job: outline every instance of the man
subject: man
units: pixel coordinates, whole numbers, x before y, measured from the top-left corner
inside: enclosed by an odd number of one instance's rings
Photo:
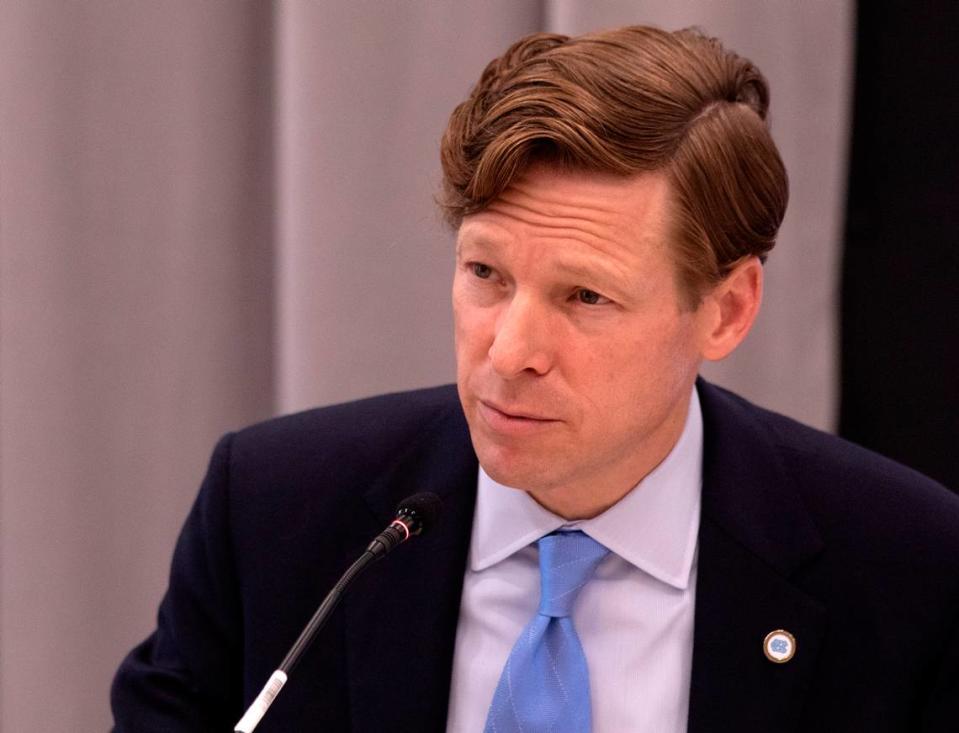
[[[113,688],[117,731],[228,730],[255,696],[326,592],[408,494],[429,489],[444,498],[440,526],[360,577],[257,730],[350,730],[841,731],[954,731],[954,701],[959,698],[959,500],[932,482],[883,458],[753,406],[696,378],[701,361],[725,358],[746,337],[762,300],[762,261],[772,247],[787,201],[785,172],[767,129],[768,86],[755,67],[698,33],[634,27],[574,38],[540,33],[522,40],[488,66],[469,99],[454,111],[442,143],[446,212],[457,233],[454,302],[458,389],[439,388],[330,407],[254,426],[222,439],[178,544],[157,631],[124,661]],[[573,566],[589,567],[570,581]]]

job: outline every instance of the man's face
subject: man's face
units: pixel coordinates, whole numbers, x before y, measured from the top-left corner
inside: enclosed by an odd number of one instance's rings
[[[667,240],[668,183],[659,174],[645,174],[627,179],[599,174],[562,172],[541,165],[532,168],[483,212],[466,217],[459,231],[452,297],[455,323],[458,389],[480,464],[499,483],[529,491],[542,505],[568,517],[593,515],[613,504],[666,456],[682,430],[707,328],[701,311],[684,311]]]

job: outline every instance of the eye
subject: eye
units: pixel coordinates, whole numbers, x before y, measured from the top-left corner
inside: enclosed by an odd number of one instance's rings
[[[576,297],[579,302],[588,305],[600,305],[611,302],[609,299],[592,290],[581,288],[576,291]]]
[[[482,263],[471,263],[470,266],[474,275],[481,279],[488,279],[492,274],[492,268]]]

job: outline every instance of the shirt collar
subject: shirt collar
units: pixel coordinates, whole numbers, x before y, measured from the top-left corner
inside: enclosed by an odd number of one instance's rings
[[[696,549],[699,523],[702,470],[703,426],[698,395],[694,387],[684,428],[677,442],[663,461],[616,504],[592,519],[569,522],[543,508],[524,491],[498,484],[479,468],[477,500],[470,552],[472,571],[481,571],[499,562],[547,534],[561,528],[581,530],[636,567],[663,582],[680,589],[687,588]]]

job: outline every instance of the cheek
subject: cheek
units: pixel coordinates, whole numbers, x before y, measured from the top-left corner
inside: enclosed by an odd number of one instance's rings
[[[469,321],[470,312],[464,301],[462,290],[459,280],[459,275],[454,280],[451,300],[454,328],[454,335],[458,349],[465,337],[469,332],[468,319]]]
[[[580,384],[593,384],[593,399],[604,403],[617,413],[623,410],[630,411],[628,405],[651,404],[671,394],[679,384],[685,383],[696,370],[697,363],[691,353],[690,336],[685,328],[646,323],[627,329],[619,338],[598,340],[591,348],[569,354]]]
[[[699,361],[697,357],[693,333],[687,322],[680,321],[662,329],[652,347],[645,355],[644,369],[646,374],[647,390],[651,401],[668,401],[689,388],[698,371]]]
[[[640,361],[643,357],[642,351],[634,343],[618,338],[613,340],[607,336],[583,339],[582,335],[557,339],[554,345],[557,356],[556,365],[574,401],[581,401],[587,411],[590,404],[604,411],[612,409],[625,398],[634,394],[633,384],[637,381],[637,374],[643,370]]]
[[[460,367],[488,351],[491,331],[491,309],[485,309],[466,303],[463,298],[459,298],[454,288],[453,301],[454,339],[457,359]]]

